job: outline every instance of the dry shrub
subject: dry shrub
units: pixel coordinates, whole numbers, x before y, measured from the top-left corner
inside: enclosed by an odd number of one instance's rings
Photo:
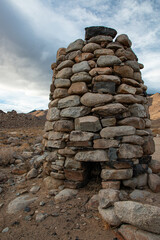
[[[14,163],[14,157],[18,150],[16,147],[8,147],[10,148],[5,147],[3,148],[1,148],[0,151],[0,165],[8,166],[7,165],[9,164]]]

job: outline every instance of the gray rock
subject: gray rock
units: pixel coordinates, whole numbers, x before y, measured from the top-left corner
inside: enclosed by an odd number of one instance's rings
[[[71,51],[81,50],[83,48],[84,42],[82,39],[79,39],[75,41],[71,43],[70,43],[66,50],[66,53],[73,52]]]
[[[76,118],[81,117],[90,113],[91,109],[90,111],[90,108],[84,106],[80,106],[78,107],[69,107],[64,109],[60,112],[60,116],[63,117]]]
[[[121,144],[119,148],[119,150],[118,157],[123,159],[123,158],[127,159],[128,158],[139,158],[143,156],[143,149],[142,147],[138,145],[126,144]]]
[[[46,213],[38,213],[36,216],[36,222],[41,222],[47,218],[48,216],[48,214]]]
[[[38,173],[37,169],[33,168],[27,173],[27,179],[29,179],[36,178],[38,174]]]
[[[93,139],[94,133],[87,132],[77,131],[72,131],[70,134],[70,141],[89,141]]]
[[[59,100],[58,104],[58,108],[61,108],[59,109],[64,108],[71,107],[80,105],[80,97],[76,95],[71,95],[73,96],[69,96]]]
[[[129,60],[125,62],[125,64],[131,67],[132,67],[132,69],[136,72],[140,71],[139,65],[140,64],[136,61]]]
[[[100,123],[99,118],[98,118],[94,116],[85,116],[87,117],[76,118],[75,121],[75,128],[76,130],[87,131],[96,132],[100,130],[102,128]]]
[[[148,198],[151,194],[151,193],[147,191],[143,190],[139,190],[137,189],[133,191],[129,196],[131,200],[138,201],[145,201],[147,197]]]
[[[78,194],[78,191],[77,190],[69,189],[65,189],[61,191],[54,197],[56,198],[54,198],[56,203],[64,202],[74,197]]]
[[[89,39],[88,42],[90,43],[91,42],[95,43],[108,42],[112,42],[112,37],[110,36],[100,35],[96,35],[98,36],[95,36]]]
[[[115,83],[111,81],[107,81],[109,82],[96,82],[94,83],[93,92],[103,93],[107,93],[114,94],[115,92]]]
[[[86,72],[79,72],[74,74],[73,74],[71,78],[71,81],[74,82],[87,82],[87,83],[91,82],[92,79],[90,75]]]
[[[121,61],[118,57],[110,55],[103,55],[105,56],[100,56],[97,61],[98,66],[103,67],[109,67],[115,65],[120,65],[121,63]]]
[[[85,45],[82,50],[84,52],[88,52],[86,53],[91,52],[92,53],[93,52],[97,49],[100,49],[101,47],[99,44],[95,43],[89,43]]]
[[[81,97],[81,103],[86,106],[90,107],[101,104],[103,105],[105,103],[111,102],[113,98],[112,95],[108,94],[104,94],[92,93],[88,93],[90,92],[86,93]]]
[[[130,106],[129,107],[129,111],[131,112],[132,116],[137,117],[138,117],[142,118],[147,117],[146,111],[144,106],[141,104],[136,103]]]
[[[76,161],[74,158],[67,157],[65,161],[65,168],[68,169],[77,169],[77,170],[82,168],[82,166],[81,162]]]
[[[58,78],[63,79],[68,79],[72,76],[73,72],[72,74],[72,68],[68,67],[64,68],[57,73],[56,78],[57,78],[60,79]]]
[[[123,180],[132,178],[133,172],[133,170],[131,169],[102,169],[101,176],[102,179],[105,180]]]
[[[58,108],[54,107],[49,109],[48,110],[46,118],[48,121],[52,121],[57,120],[60,118],[60,110]]]
[[[119,103],[110,103],[112,104],[108,104],[104,106],[96,107],[92,109],[92,112],[103,116],[110,116],[115,115],[126,112],[127,110],[128,109],[121,104]]]
[[[144,142],[143,138],[137,135],[132,135],[130,136],[123,136],[122,141],[122,143],[129,143],[133,144],[142,145],[144,144]]]
[[[10,214],[15,214],[17,212],[22,210],[26,207],[32,203],[37,200],[37,197],[32,198],[31,199],[29,195],[26,195],[18,197],[10,202],[8,206],[7,211]]]
[[[54,82],[55,87],[58,88],[66,88],[70,87],[71,83],[72,82],[68,79],[62,79],[58,78],[60,79],[55,79]]]
[[[43,179],[45,180],[43,180],[45,188],[48,190],[58,189],[59,186],[63,185],[64,181],[59,179],[55,179],[49,176],[45,178]]]
[[[160,177],[158,175],[154,174],[149,174],[148,180],[148,184],[151,190],[156,193],[159,192],[160,192]]]
[[[115,212],[118,217],[122,222],[130,224],[139,228],[143,230],[149,231],[158,234],[160,234],[160,208],[158,207],[146,204],[139,203],[131,201],[124,201],[122,202],[116,202],[114,205]]]
[[[137,103],[138,101],[136,97],[130,94],[118,94],[114,96],[115,101],[121,103]]]
[[[99,205],[101,209],[104,209],[114,205],[114,202],[119,201],[119,191],[112,189],[103,189],[99,191]]]
[[[32,193],[33,194],[37,193],[40,189],[40,186],[36,185],[34,186],[30,189],[31,194]]]
[[[64,68],[68,67],[72,67],[74,63],[73,61],[69,60],[64,60],[66,61],[62,61],[57,67],[56,70],[59,71]]]
[[[99,214],[100,214],[103,220],[107,222],[107,224],[109,224],[111,226],[116,226],[116,227],[120,225],[121,223],[120,219],[116,216],[114,209],[114,207],[111,207],[107,209],[101,209],[99,206],[98,208]]]
[[[131,126],[118,126],[114,127],[107,127],[102,129],[100,133],[101,137],[104,138],[110,138],[118,136],[129,135],[135,134],[135,128]]]
[[[105,162],[109,160],[107,155],[106,151],[102,150],[96,150],[92,151],[83,151],[79,152],[75,155],[75,159],[76,161],[89,162]]]
[[[82,61],[82,62],[74,64],[72,68],[73,73],[84,72],[89,72],[90,71],[90,67],[87,61]]]
[[[111,117],[107,118],[101,119],[101,122],[103,127],[107,127],[116,125],[116,118],[114,117]]]
[[[3,229],[2,232],[3,233],[7,233],[9,231],[9,227],[7,227]]]
[[[120,78],[118,76],[110,75],[106,74],[108,75],[99,75],[94,77],[93,80],[95,82],[114,82],[116,84],[120,84],[121,82]],[[110,69],[109,67],[108,69]]]

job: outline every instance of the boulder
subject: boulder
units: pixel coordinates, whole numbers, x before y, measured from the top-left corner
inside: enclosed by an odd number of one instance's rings
[[[54,99],[58,98],[62,98],[68,96],[68,89],[64,88],[57,88],[54,90],[53,97]]]
[[[102,26],[93,26],[91,27],[86,27],[85,30],[85,40],[88,40],[93,37],[100,35],[107,36],[111,36],[113,38],[116,36],[117,32],[115,29],[110,28]]]
[[[137,117],[138,117],[142,118],[147,117],[146,111],[144,106],[141,104],[136,103],[130,106],[129,107],[129,111],[131,112],[132,116]]]
[[[98,44],[96,43],[89,43],[85,45],[82,50],[84,52],[88,52],[93,53],[96,49],[100,49],[102,47]]]
[[[47,190],[58,189],[59,186],[63,185],[64,181],[59,179],[54,179],[53,177],[49,176],[43,179],[43,180],[45,187]]]
[[[90,75],[86,72],[79,72],[74,74],[73,74],[71,78],[71,81],[74,82],[87,82],[87,83],[91,82],[92,79]]]
[[[126,65],[121,65],[123,66],[114,66],[114,72],[119,76],[123,78],[133,78],[133,72],[134,72],[132,68],[131,67]]]
[[[62,62],[57,66],[56,70],[59,71],[64,68],[68,67],[72,67],[74,63],[74,62],[70,60],[66,60]]]
[[[72,120],[59,120],[58,122],[57,120],[54,126],[54,130],[58,132],[69,132],[73,130],[74,129],[74,125]]]
[[[49,122],[50,121],[59,120],[60,116],[60,110],[58,108],[54,107],[49,109],[48,110],[46,118]]]
[[[54,82],[55,87],[58,88],[66,88],[70,87],[71,83],[72,82],[68,79],[55,79]]]
[[[75,41],[71,43],[70,43],[66,50],[66,53],[73,52],[71,51],[81,50],[82,49],[84,45],[84,41],[81,39],[79,39]]]
[[[61,70],[56,74],[56,78],[64,79],[68,79],[72,76],[73,72],[72,73],[72,69],[73,68],[68,67],[64,68]]]
[[[132,43],[131,41],[126,34],[120,34],[122,35],[118,35],[115,41],[118,42],[123,45],[129,47],[131,47]]]

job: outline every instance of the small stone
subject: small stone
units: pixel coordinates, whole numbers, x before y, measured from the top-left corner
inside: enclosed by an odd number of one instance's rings
[[[37,169],[33,168],[27,173],[27,179],[29,179],[36,178],[38,174]]]
[[[48,216],[48,214],[46,213],[38,213],[36,216],[36,222],[41,222],[47,218]]]
[[[63,183],[64,181],[59,179],[55,179],[49,176],[45,178],[44,177],[43,183],[44,181],[45,188],[48,190],[58,189],[59,186],[63,185]]]
[[[79,39],[75,41],[71,43],[70,43],[66,50],[66,53],[73,52],[71,51],[81,50],[83,48],[84,42],[82,39]]]
[[[86,72],[79,72],[74,74],[73,74],[71,78],[71,81],[74,82],[87,82],[87,83],[91,82],[92,79],[90,75]]]
[[[54,82],[55,87],[58,88],[66,88],[70,87],[71,83],[72,82],[68,79],[62,79],[58,78],[60,79],[55,79]]]
[[[112,69],[108,67],[97,67],[95,68],[94,68],[88,73],[93,77],[97,75],[108,75],[112,74]]]
[[[103,189],[99,191],[99,205],[101,209],[103,209],[107,208],[111,206],[113,206],[114,203],[118,201],[119,201],[119,192],[118,190],[110,189]]]
[[[144,142],[143,138],[137,135],[132,135],[130,136],[123,136],[122,141],[122,143],[129,143],[139,145],[143,145],[144,143]]]
[[[160,177],[158,175],[154,174],[149,174],[148,180],[148,184],[151,190],[156,193],[160,192]]]
[[[92,151],[83,151],[79,152],[75,155],[75,159],[76,161],[89,162],[105,162],[109,160],[107,155],[106,151],[102,150],[96,150]]]
[[[64,79],[68,79],[72,76],[73,72],[72,73],[72,69],[73,68],[68,67],[64,68],[61,70],[56,74],[56,78]]]
[[[101,129],[101,125],[99,119],[97,117],[93,116],[85,116],[87,117],[83,117],[75,119],[75,129],[78,130],[84,131],[95,132],[99,131]]]
[[[64,108],[71,107],[80,105],[80,97],[76,95],[71,95],[73,96],[69,96],[65,98],[59,100],[58,104],[58,108],[61,108],[59,109]]]
[[[2,232],[3,233],[7,233],[9,231],[9,227],[7,227],[3,229]]]
[[[135,189],[129,196],[131,200],[136,201],[145,201],[146,199],[147,198],[152,194],[148,191]]]
[[[102,55],[104,56],[100,56],[97,61],[97,65],[101,67],[109,67],[115,65],[120,65],[121,63],[121,61],[118,57],[110,55]]]
[[[77,83],[72,83],[72,84],[68,90],[68,94],[76,94],[79,95],[77,94],[81,95],[87,92],[88,90],[87,86],[85,82],[75,82]]]
[[[60,116],[60,110],[58,108],[54,107],[49,109],[48,110],[46,118],[49,122],[50,121],[59,120]]]
[[[36,185],[34,186],[30,189],[31,194],[32,193],[33,194],[37,193],[40,189],[40,186]]]
[[[123,180],[132,178],[133,172],[133,170],[131,169],[118,169],[120,170],[114,169],[102,169],[101,176],[102,179],[105,180]]]
[[[84,72],[89,72],[90,71],[90,67],[87,61],[82,61],[84,62],[77,63],[73,65],[72,69],[73,73]]]
[[[97,209],[99,205],[99,198],[98,194],[94,195],[93,195],[87,203],[86,207],[88,208],[86,209],[93,210],[97,210]]]
[[[25,213],[26,212],[30,212],[31,210],[31,208],[27,206],[24,208]]]
[[[93,53],[96,49],[100,49],[102,47],[98,44],[96,43],[89,43],[85,45],[82,50],[84,52],[88,52]]]
[[[122,66],[114,66],[114,72],[121,77],[126,78],[133,78],[133,69],[129,66],[126,65]]]
[[[55,196],[55,202],[57,203],[64,202],[74,197],[78,194],[78,191],[77,190],[69,189],[65,189],[61,191]]]
[[[80,106],[78,107],[69,107],[64,109],[60,112],[60,116],[62,117],[75,118],[81,117],[90,113],[90,108],[84,106]]]
[[[27,215],[27,217],[26,215],[24,219],[27,221],[31,221],[32,220],[32,216],[31,215]]]
[[[81,98],[81,103],[86,106],[91,107],[97,105],[106,103],[111,102],[113,98],[112,95],[106,94],[91,93],[87,92],[89,93],[85,93]]]
[[[133,96],[136,92],[136,88],[126,84],[121,84],[118,88],[117,93],[124,94],[133,94]]]
[[[100,133],[101,137],[104,138],[110,138],[118,136],[128,135],[132,135],[135,134],[135,128],[131,126],[117,126],[115,127],[107,127],[102,129]]]
[[[43,202],[42,200],[40,203],[40,206],[44,206],[45,204],[44,200]]]
[[[105,209],[101,209],[99,206],[98,209],[99,213],[104,221],[111,226],[116,226],[116,227],[120,225],[121,223],[121,222],[117,216],[116,215],[114,209],[114,207],[112,207]]]
[[[131,41],[126,34],[122,34],[118,36],[117,37],[115,41],[118,42],[123,45],[129,47],[131,47],[132,43]]]

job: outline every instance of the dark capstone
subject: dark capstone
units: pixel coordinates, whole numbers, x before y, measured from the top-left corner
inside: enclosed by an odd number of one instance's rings
[[[92,37],[99,35],[111,36],[113,38],[116,36],[117,32],[115,29],[110,28],[102,26],[94,26],[90,27],[86,27],[85,30],[85,40],[89,40]]]
[[[133,177],[135,177],[142,174],[146,173],[148,169],[148,165],[145,169],[141,164],[137,164],[133,166]]]
[[[142,164],[149,164],[151,162],[152,158],[152,156],[143,156],[139,159],[139,163]]]
[[[117,149],[115,148],[109,148],[108,153],[108,155],[109,161],[113,161],[117,159]]]
[[[93,92],[109,93],[114,94],[115,92],[115,83],[113,82],[96,82],[94,83]]]

